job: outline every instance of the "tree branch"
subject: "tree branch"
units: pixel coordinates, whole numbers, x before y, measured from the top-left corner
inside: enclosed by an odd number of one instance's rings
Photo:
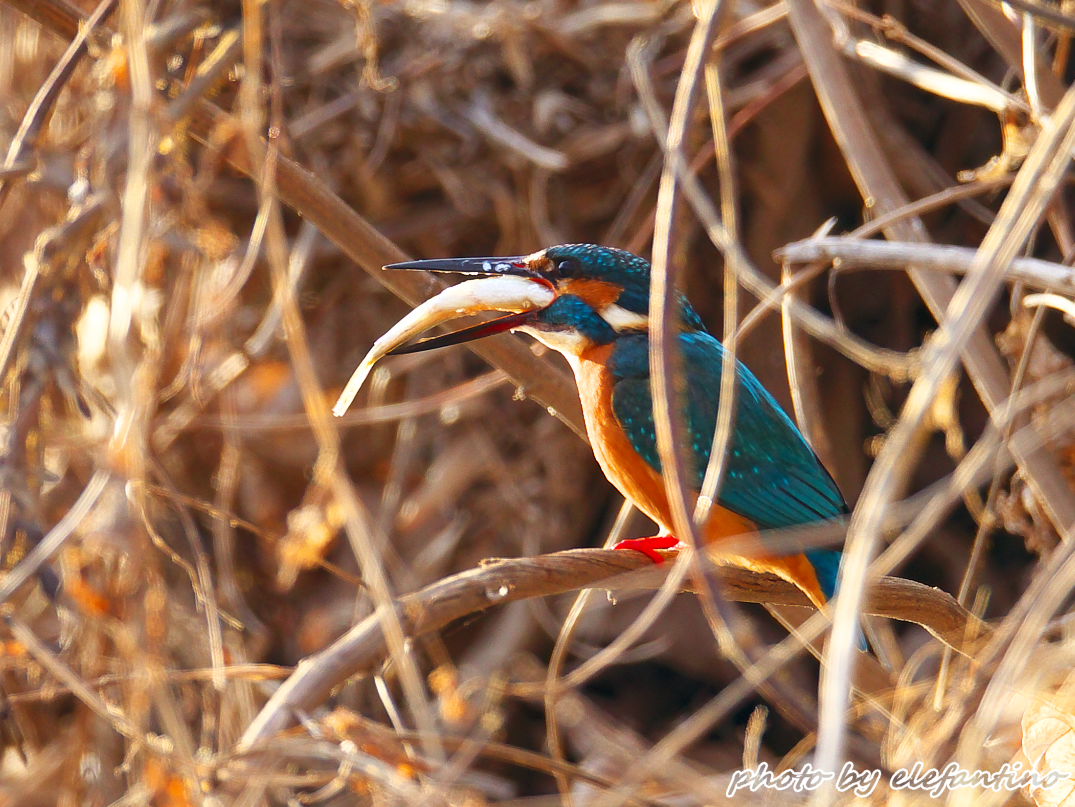
[[[417,592],[399,598],[395,604],[405,635],[412,639],[435,631],[458,619],[484,611],[494,605],[591,588],[615,590],[646,590],[659,588],[671,564],[656,566],[639,553],[597,549],[577,549],[532,557],[497,560],[438,581]],[[380,614],[371,614],[325,649],[303,660],[289,679],[272,696],[241,738],[237,749],[246,751],[262,740],[292,725],[295,713],[313,709],[325,702],[332,690],[353,676],[363,674],[383,663],[387,653]],[[989,628],[942,590],[899,578],[883,577],[874,582],[867,591],[864,609],[869,614],[916,623],[953,649],[969,655],[988,637]],[[800,589],[775,576],[732,566],[713,565],[710,572],[728,600],[791,606],[812,607]]]
[[[774,251],[774,259],[782,262],[802,264],[818,261],[839,261],[855,268],[904,270],[911,264],[918,270],[939,271],[962,275],[969,273],[978,250],[974,248],[916,242],[887,241],[831,236],[805,239],[787,244]],[[1075,269],[1062,264],[1035,258],[1016,257],[1005,271],[1006,282],[1021,282],[1035,288],[1075,291]]]

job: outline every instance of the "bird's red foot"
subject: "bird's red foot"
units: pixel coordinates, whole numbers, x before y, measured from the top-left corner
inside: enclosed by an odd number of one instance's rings
[[[634,550],[643,553],[656,564],[661,564],[666,559],[656,550],[667,549],[677,546],[679,542],[675,536],[658,535],[621,541],[615,545],[614,549],[621,550]]]

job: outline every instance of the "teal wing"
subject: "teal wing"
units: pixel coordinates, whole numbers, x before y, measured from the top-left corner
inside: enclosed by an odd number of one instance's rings
[[[749,369],[740,363],[737,368],[737,407],[725,478],[718,499],[722,506],[751,520],[762,529],[781,528],[831,519],[848,512],[839,489],[796,426]],[[720,342],[707,333],[698,331],[680,335],[687,386],[687,425],[689,429],[693,484],[699,490],[709,461],[716,424],[724,351]],[[615,380],[612,396],[613,410],[636,451],[653,469],[660,471],[650,389],[649,338],[642,334],[618,339],[609,365]],[[840,553],[829,550],[813,550],[806,553],[817,570],[823,591],[830,597],[835,589]]]

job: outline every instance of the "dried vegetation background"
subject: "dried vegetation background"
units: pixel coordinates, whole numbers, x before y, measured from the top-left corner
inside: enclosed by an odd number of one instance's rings
[[[1068,177],[1074,116],[1071,3],[915,2],[565,2],[561,0],[237,3],[10,0],[0,5],[0,261],[3,289],[2,629],[0,803],[13,805],[206,804],[720,804],[730,772],[763,760],[775,768],[846,758],[886,773],[917,761],[994,770],[1015,759],[1073,773],[1070,607],[1075,518],[1073,234]],[[798,417],[857,510],[849,534],[849,574],[824,672],[788,633],[759,606],[713,609],[716,594],[671,596],[686,572],[677,565],[656,609],[634,586],[572,594],[642,561],[593,552],[484,568],[393,609],[392,601],[494,557],[524,557],[646,533],[648,524],[624,511],[577,435],[578,409],[563,363],[509,336],[481,349],[491,364],[460,348],[387,361],[350,415],[331,422],[327,409],[358,358],[435,281],[382,275],[379,265],[402,257],[524,253],[560,241],[595,241],[647,254],[670,215],[675,226],[661,251],[716,334],[739,330],[738,352]],[[989,626],[951,605],[945,627],[925,607],[942,595],[893,583],[866,598],[865,611],[900,615],[932,629],[875,619],[870,630],[877,656],[853,677],[848,617],[863,606],[865,563],[885,548],[876,569],[944,589]],[[669,116],[686,132],[671,153],[697,181],[674,208],[659,192]],[[1070,783],[1046,792],[961,792],[981,803],[1071,804]],[[794,602],[778,583],[745,577],[724,590],[731,599]],[[939,800],[880,784],[871,801],[898,804]],[[343,655],[318,655],[284,691],[276,689],[300,661],[345,636]],[[802,793],[740,793],[742,803],[803,803]],[[778,618],[797,624],[810,611],[771,605]],[[694,104],[674,101],[680,81],[695,83]]]

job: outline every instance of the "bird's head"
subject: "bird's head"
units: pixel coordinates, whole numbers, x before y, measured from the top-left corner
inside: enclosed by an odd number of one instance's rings
[[[386,269],[415,269],[489,277],[488,281],[474,285],[477,305],[469,313],[479,311],[483,289],[489,292],[489,310],[506,310],[498,299],[499,287],[495,278],[522,278],[544,286],[553,294],[548,304],[448,334],[421,341],[392,352],[410,352],[464,342],[504,330],[522,330],[569,356],[579,354],[593,346],[607,344],[624,334],[647,332],[649,324],[650,263],[644,259],[624,250],[591,244],[565,244],[550,247],[526,256],[432,259],[389,265]],[[682,327],[693,330],[705,330],[702,321],[682,296],[680,302]]]

